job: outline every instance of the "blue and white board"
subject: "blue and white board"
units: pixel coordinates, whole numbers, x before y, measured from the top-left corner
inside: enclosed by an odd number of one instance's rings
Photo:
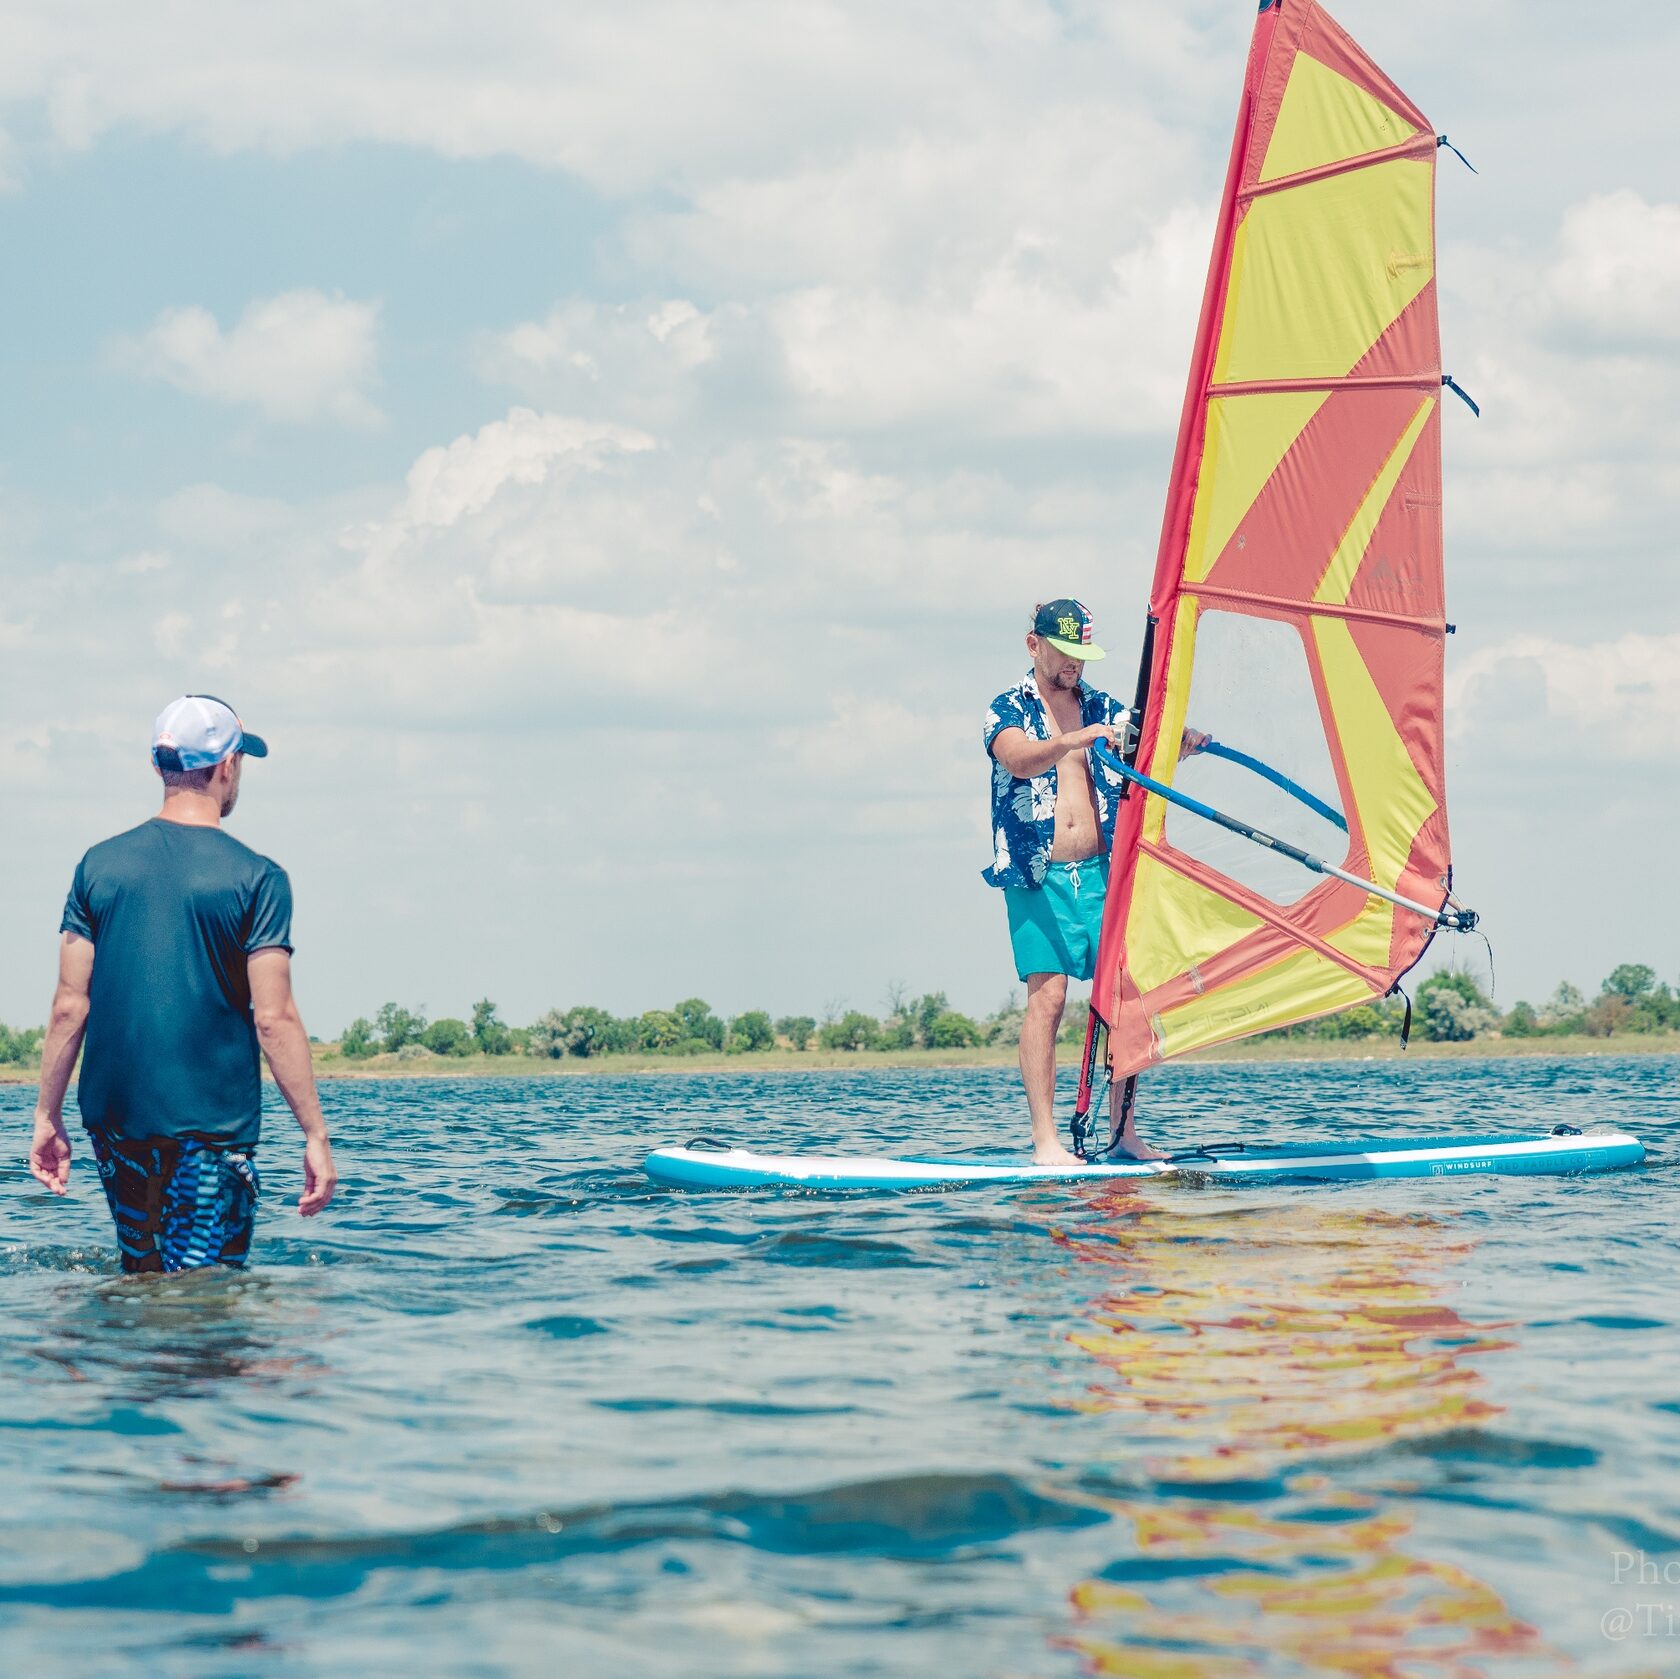
[[[660,1148],[647,1156],[644,1170],[656,1183],[685,1188],[796,1187],[829,1190],[912,1189],[981,1184],[1028,1184],[1190,1176],[1237,1182],[1264,1180],[1345,1180],[1453,1177],[1469,1174],[1571,1174],[1635,1166],[1646,1158],[1643,1144],[1624,1132],[1603,1130],[1586,1132],[1370,1137],[1281,1144],[1210,1143],[1158,1161],[1054,1167],[1038,1167],[1024,1154],[1001,1151],[900,1158],[801,1154],[771,1155],[713,1145]]]

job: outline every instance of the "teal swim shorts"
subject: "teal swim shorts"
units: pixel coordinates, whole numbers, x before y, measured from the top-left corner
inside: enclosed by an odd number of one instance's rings
[[[1051,862],[1042,887],[1013,887],[1004,889],[1017,975],[1024,982],[1034,973],[1060,973],[1082,981],[1093,978],[1108,877],[1107,858],[1095,857],[1076,862]]]

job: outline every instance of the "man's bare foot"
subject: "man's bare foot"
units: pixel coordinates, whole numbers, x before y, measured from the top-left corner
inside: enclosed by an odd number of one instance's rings
[[[1147,1146],[1134,1136],[1124,1136],[1112,1139],[1102,1158],[1109,1160],[1149,1161],[1167,1159],[1166,1153]]]
[[[1034,1147],[1033,1164],[1042,1167],[1074,1167],[1085,1163],[1058,1141]]]

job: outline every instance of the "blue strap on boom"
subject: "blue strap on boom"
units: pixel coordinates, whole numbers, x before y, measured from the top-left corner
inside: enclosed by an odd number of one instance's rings
[[[1474,929],[1479,919],[1475,911],[1444,905],[1436,909],[1351,873],[1293,844],[1193,798],[1121,761],[1106,747],[1095,743],[1090,750],[1113,772],[1173,805],[1186,810],[1279,855],[1285,856],[1316,873],[1333,877],[1429,919],[1436,927],[1465,933]]]
[[[1237,764],[1260,776],[1296,799],[1344,833],[1348,832],[1348,823],[1341,813],[1280,771],[1250,755],[1210,739],[1202,752]]]
[[[1251,839],[1259,838],[1259,832],[1240,820],[1232,818],[1123,762],[1106,747],[1097,742],[1090,750],[1104,763],[1119,776],[1168,802]],[[1285,851],[1300,861],[1308,861],[1308,855],[1297,848],[1285,846],[1266,835],[1260,842]]]

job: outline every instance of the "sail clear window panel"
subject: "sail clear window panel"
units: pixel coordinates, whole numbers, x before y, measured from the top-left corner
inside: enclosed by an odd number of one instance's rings
[[[1285,621],[1208,609],[1200,614],[1188,711],[1188,726],[1267,765],[1345,817],[1302,637]],[[1348,834],[1287,791],[1243,765],[1202,753],[1179,762],[1173,783],[1183,793],[1336,864],[1344,864],[1350,849]],[[1292,905],[1322,882],[1322,877],[1182,808],[1168,807],[1165,826],[1166,843],[1280,906]]]

